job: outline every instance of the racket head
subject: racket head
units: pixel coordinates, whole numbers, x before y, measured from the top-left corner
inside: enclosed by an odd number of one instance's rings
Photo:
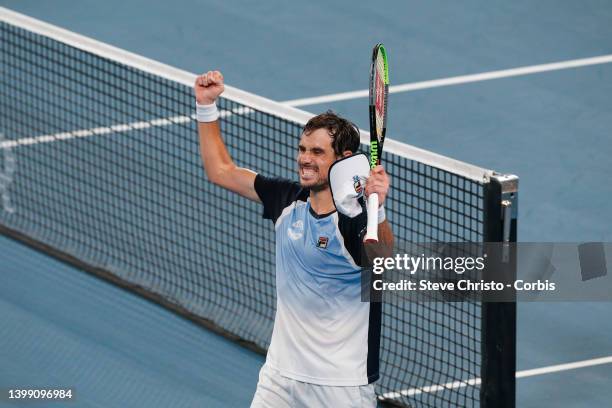
[[[382,148],[386,132],[387,122],[389,75],[388,68],[387,54],[384,45],[379,43],[373,48],[370,74],[369,97],[370,130],[371,144],[370,149],[371,163],[371,168],[379,164],[382,152]]]

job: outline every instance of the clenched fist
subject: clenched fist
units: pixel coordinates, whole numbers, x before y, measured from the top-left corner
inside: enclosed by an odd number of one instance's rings
[[[366,182],[365,193],[367,198],[370,194],[377,193],[378,195],[379,203],[379,207],[382,206],[389,190],[390,182],[389,178],[382,165],[378,165],[371,170],[370,175]]]
[[[208,72],[197,77],[195,82],[194,89],[196,100],[198,104],[213,104],[217,98],[224,90],[223,75],[218,71],[208,71]]]

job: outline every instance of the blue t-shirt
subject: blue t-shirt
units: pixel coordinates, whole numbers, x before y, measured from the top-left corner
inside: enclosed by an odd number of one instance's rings
[[[256,175],[255,189],[264,206],[264,218],[274,221],[276,233],[276,276],[277,308],[272,338],[265,363],[276,369],[284,376],[308,383],[336,386],[352,386],[368,384],[378,379],[381,304],[361,302],[362,233],[368,220],[365,212],[352,219],[336,212],[320,215],[315,213],[309,202],[309,191],[288,180]]]

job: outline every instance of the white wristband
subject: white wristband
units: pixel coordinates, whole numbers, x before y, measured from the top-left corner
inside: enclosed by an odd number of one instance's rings
[[[380,206],[378,209],[378,224],[379,224],[385,221],[386,217],[384,206]]]
[[[216,106],[216,103],[209,104],[205,105],[196,103],[196,118],[198,122],[212,122],[216,121],[219,117],[219,112]]]

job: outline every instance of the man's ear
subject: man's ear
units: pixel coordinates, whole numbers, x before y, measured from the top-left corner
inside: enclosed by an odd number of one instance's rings
[[[345,150],[342,154],[342,157],[345,158],[352,155],[354,153],[349,150]]]

